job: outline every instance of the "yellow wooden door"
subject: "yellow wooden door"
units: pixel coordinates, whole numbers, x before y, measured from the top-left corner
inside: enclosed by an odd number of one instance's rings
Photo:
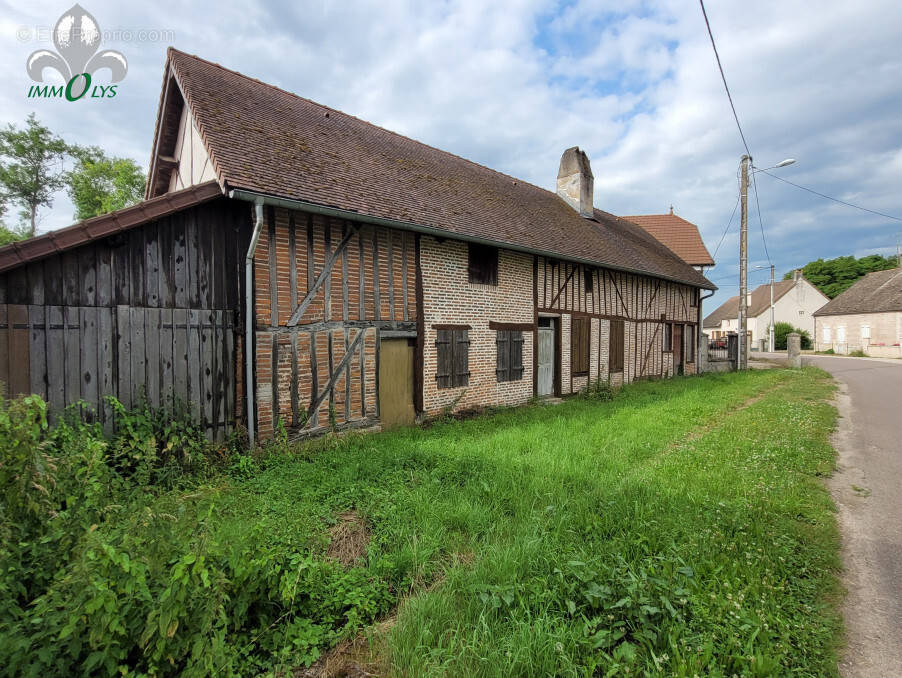
[[[415,424],[414,395],[414,350],[413,341],[405,338],[381,339],[379,361],[379,401],[381,422],[384,429]]]

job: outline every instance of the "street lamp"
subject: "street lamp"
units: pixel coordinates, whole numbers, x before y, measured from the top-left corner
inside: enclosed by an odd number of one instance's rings
[[[771,167],[765,168],[757,168],[753,166],[751,156],[743,155],[741,159],[740,195],[741,209],[740,260],[740,291],[738,324],[739,328],[738,347],[739,351],[738,366],[740,370],[747,369],[748,365],[747,308],[748,234],[748,193],[749,175],[756,172],[785,167],[794,163],[796,159],[788,158]],[[773,324],[773,306],[771,319]]]

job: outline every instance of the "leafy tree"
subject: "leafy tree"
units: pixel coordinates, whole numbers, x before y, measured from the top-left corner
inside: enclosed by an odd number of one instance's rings
[[[53,194],[65,185],[63,162],[70,150],[67,144],[38,121],[33,113],[27,117],[25,128],[21,129],[11,124],[0,133],[0,196],[5,201],[20,206],[20,216],[26,225],[23,231],[25,237],[32,237],[35,233],[38,209],[51,204]]]
[[[828,260],[820,259],[808,263],[802,269],[804,276],[816,287],[831,299],[839,295],[867,273],[895,268],[898,264],[896,257],[874,254],[857,259],[853,256],[843,256]],[[792,279],[792,272],[784,274],[784,279]]]
[[[75,219],[81,220],[107,213],[139,202],[143,197],[145,186],[145,174],[138,164],[132,159],[107,156],[100,147],[73,147],[72,154],[76,160],[75,166],[66,176],[69,194],[76,208]]]
[[[6,205],[0,200],[0,246],[8,244],[12,242],[20,240],[24,238],[24,234],[18,229],[9,227],[3,222],[2,218],[6,211]]]
[[[810,336],[808,332],[799,328],[793,328],[791,324],[786,322],[777,322],[774,327],[775,350],[787,350],[787,335],[793,332],[797,333],[801,335],[801,349],[806,350],[811,349],[812,345]]]

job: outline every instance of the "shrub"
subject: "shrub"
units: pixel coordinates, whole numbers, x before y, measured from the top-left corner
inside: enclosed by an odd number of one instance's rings
[[[860,349],[856,350],[855,350],[848,353],[848,356],[853,357],[868,357],[866,353]]]
[[[790,323],[783,322],[779,322],[774,325],[775,343],[775,350],[787,350],[787,335],[793,332],[797,333],[801,335],[801,348],[808,351],[812,346],[810,335],[807,331],[799,328],[793,328]]]

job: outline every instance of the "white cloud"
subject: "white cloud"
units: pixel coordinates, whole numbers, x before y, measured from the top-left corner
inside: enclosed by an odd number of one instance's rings
[[[536,0],[487,3],[475,0],[441,2],[173,3],[128,4],[99,0],[85,3],[104,29],[118,27],[171,29],[175,46],[446,150],[552,189],[561,150],[576,143],[589,151],[596,177],[596,204],[615,213],[664,212],[669,206],[699,225],[712,251],[719,240],[736,200],[736,169],[743,150],[722,86],[699,7],[683,0],[580,0],[561,4]],[[792,155],[799,163],[779,171],[789,180],[892,214],[902,214],[902,119],[897,115],[902,105],[902,48],[896,32],[902,23],[902,3],[891,0],[805,2],[801,0],[761,0],[752,9],[737,0],[708,0],[708,12],[740,118],[756,160],[764,167]],[[18,26],[53,25],[62,6],[47,2],[3,7],[0,55],[11,66],[0,90],[2,121],[20,123],[31,110],[64,137],[148,162],[166,44],[119,43],[108,46],[126,53],[130,71],[113,102],[28,101],[24,59],[37,45],[16,40]],[[813,259],[892,246],[902,224],[836,205],[759,175],[759,195],[772,258],[781,272]],[[714,279],[735,272],[738,216],[719,253]],[[61,198],[43,223],[50,228],[69,223],[72,208]],[[750,221],[751,258],[766,264],[754,207]]]

